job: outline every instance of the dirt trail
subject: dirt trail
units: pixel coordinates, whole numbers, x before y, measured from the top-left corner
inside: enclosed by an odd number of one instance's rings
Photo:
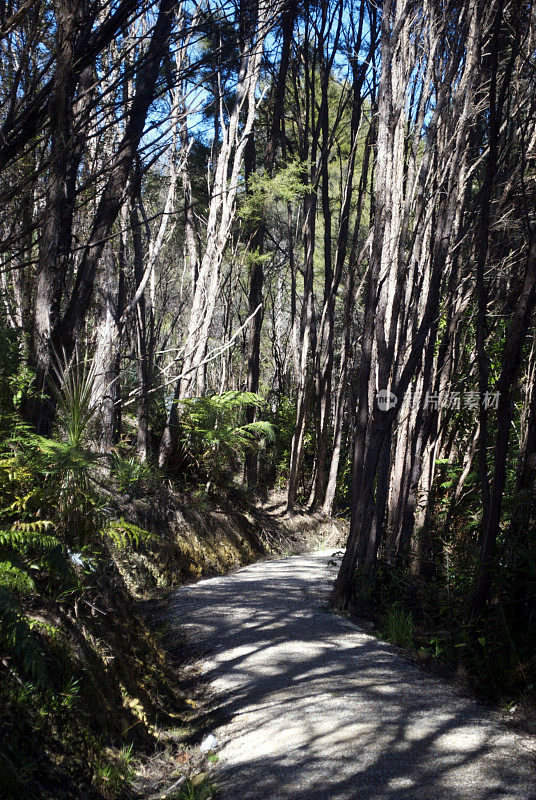
[[[255,563],[229,576],[210,579],[176,590],[171,603],[177,621],[208,655],[204,658],[206,674],[215,691],[225,723],[213,731],[218,739],[220,760],[215,773],[222,800],[434,800],[536,800],[533,740],[504,729],[495,715],[412,665],[395,649],[323,609],[335,571],[328,564],[329,552]]]

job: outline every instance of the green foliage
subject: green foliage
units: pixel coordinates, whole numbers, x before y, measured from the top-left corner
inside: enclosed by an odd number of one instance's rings
[[[72,447],[81,447],[87,439],[88,429],[96,410],[93,400],[97,374],[97,365],[94,360],[88,361],[80,360],[77,355],[73,360],[63,365],[58,357],[53,365],[56,378],[51,384],[57,405],[59,426],[65,434],[66,442]]]
[[[351,497],[352,461],[352,453],[347,451],[341,454],[336,486],[335,499],[335,507],[337,511],[347,511],[350,505]]]
[[[91,481],[91,469],[97,459],[96,455],[73,444],[52,440],[35,434],[21,426],[16,434],[5,443],[8,451],[0,456],[0,486],[3,490],[4,506],[0,514],[16,521],[18,527],[29,522],[42,526],[53,524],[56,535],[72,546],[81,546],[97,539],[101,521],[101,506]]]
[[[296,420],[296,399],[283,396],[279,400],[275,409],[270,416],[275,436],[273,446],[275,464],[279,487],[283,487],[288,476],[291,446]]]
[[[86,545],[99,538],[102,524],[102,508],[92,481],[92,469],[98,462],[99,456],[89,449],[90,428],[95,412],[93,400],[97,368],[95,362],[82,361],[77,356],[63,368],[58,361],[54,367],[57,379],[52,386],[58,409],[58,423],[61,440],[57,441],[38,437],[36,441],[41,455],[40,469],[47,477],[52,493],[56,495],[59,514],[57,518],[58,532],[64,540],[78,547]]]
[[[140,489],[150,484],[156,478],[158,478],[158,472],[153,466],[146,463],[142,463],[136,456],[124,457],[117,453],[112,457],[112,474],[120,491],[125,493],[135,489]]]
[[[55,389],[64,439],[60,441],[39,436],[18,417],[14,402],[7,430],[0,444],[0,639],[5,651],[11,655],[24,673],[40,687],[48,686],[42,630],[35,631],[36,623],[26,609],[27,599],[39,595],[54,597],[81,590],[81,583],[70,557],[71,549],[82,550],[86,545],[96,546],[100,540],[103,521],[102,506],[92,484],[91,473],[97,457],[84,447],[90,418],[90,400],[94,369],[74,364],[70,369],[57,371],[58,383]],[[13,364],[4,364],[3,369],[9,369],[15,382],[17,373]]]
[[[214,785],[206,775],[201,774],[187,781],[185,786],[178,796],[178,800],[209,800],[216,796],[216,789]]]
[[[0,454],[0,491],[2,498],[0,513],[0,639],[7,651],[13,654],[27,674],[41,686],[47,684],[42,647],[32,634],[31,620],[22,612],[21,599],[36,590],[38,582],[40,591],[49,593],[54,589],[73,587],[78,582],[58,534],[61,511],[57,492],[51,488],[52,479],[43,469],[43,454],[39,447],[39,439],[21,429],[17,437],[7,443],[11,451]]]
[[[391,643],[401,647],[409,648],[413,648],[414,628],[412,616],[403,607],[398,604],[394,604],[389,610],[385,620],[384,629],[384,636]]]
[[[29,771],[28,767],[22,769],[20,765],[15,765],[7,755],[6,753],[0,752],[0,796],[5,800],[20,800],[21,797],[25,797],[27,792],[29,779]]]
[[[247,450],[259,450],[266,441],[274,440],[274,429],[270,422],[261,420],[245,424],[241,424],[245,408],[265,409],[265,402],[258,394],[235,391],[229,391],[222,394],[189,399],[182,401],[183,413],[181,418],[182,442],[186,452],[199,473],[205,475],[210,482],[219,483],[230,478],[238,466],[239,461]]]
[[[134,524],[128,522],[122,518],[110,520],[103,532],[109,537],[115,547],[121,550],[132,544],[138,546],[150,537],[150,533]]]
[[[93,781],[96,786],[103,795],[111,800],[123,796],[134,778],[135,772],[133,765],[133,749],[132,744],[128,745],[124,745],[118,753],[107,759],[102,758],[98,759],[94,765],[94,774]]]
[[[7,590],[4,586],[0,586],[0,643],[5,651],[16,658],[26,674],[42,688],[47,688],[49,683],[45,665],[45,653],[37,639],[33,636],[30,623],[16,602],[14,592]],[[3,577],[0,573],[0,582]]]
[[[4,437],[10,433],[13,426],[16,422],[16,413],[24,397],[29,395],[33,379],[33,375],[24,361],[20,356],[20,345],[13,330],[4,328],[0,325],[0,437]]]
[[[17,373],[18,365],[18,345],[16,337],[13,331],[0,327],[0,433],[4,427],[6,415],[13,409],[14,394],[13,389],[14,378]]]
[[[431,653],[432,657],[437,659],[441,657],[445,651],[446,642],[444,638],[436,635],[431,637],[429,643]]]
[[[301,198],[307,188],[303,180],[303,165],[297,158],[286,163],[273,177],[263,174],[256,173],[251,178],[247,197],[241,208],[240,216],[249,223],[258,223],[269,205],[279,202],[292,202]]]
[[[404,568],[393,565],[384,560],[378,560],[372,571],[363,568],[356,570],[355,579],[357,584],[359,597],[367,607],[385,610],[407,598],[410,585],[410,579]]]

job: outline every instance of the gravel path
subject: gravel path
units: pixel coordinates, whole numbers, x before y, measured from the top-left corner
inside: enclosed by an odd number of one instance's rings
[[[222,724],[214,730],[220,746],[216,777],[222,800],[447,800],[536,800],[533,740],[505,730],[493,714],[409,663],[395,648],[373,638],[354,625],[323,609],[335,571],[328,565],[329,553],[324,552],[257,563],[226,577],[210,579],[177,590],[171,603],[177,620],[206,653],[204,667],[221,706]]]

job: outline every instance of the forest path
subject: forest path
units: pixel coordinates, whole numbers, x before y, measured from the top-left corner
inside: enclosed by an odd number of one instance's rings
[[[374,638],[346,620],[326,611],[324,606],[336,570],[328,565],[329,551],[255,563],[229,576],[205,580],[176,590],[170,605],[178,623],[187,630],[190,638],[206,652],[204,668],[222,715],[222,724],[214,730],[219,746],[215,777],[223,800],[415,800],[496,800],[536,798],[533,741],[504,729],[495,715],[409,663],[397,649]]]

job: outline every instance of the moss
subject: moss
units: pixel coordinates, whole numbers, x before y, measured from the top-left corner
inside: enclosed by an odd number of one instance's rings
[[[141,544],[136,550],[118,551],[115,555],[118,566],[131,591],[138,596],[157,588],[175,586],[205,576],[225,573],[273,552],[263,535],[263,526],[251,511],[248,515],[236,510],[212,506],[207,502],[201,509],[190,497],[167,491],[154,498],[154,503],[131,503],[128,509],[132,523],[143,526],[153,534],[151,538]],[[118,507],[118,513],[124,511],[124,507]]]

